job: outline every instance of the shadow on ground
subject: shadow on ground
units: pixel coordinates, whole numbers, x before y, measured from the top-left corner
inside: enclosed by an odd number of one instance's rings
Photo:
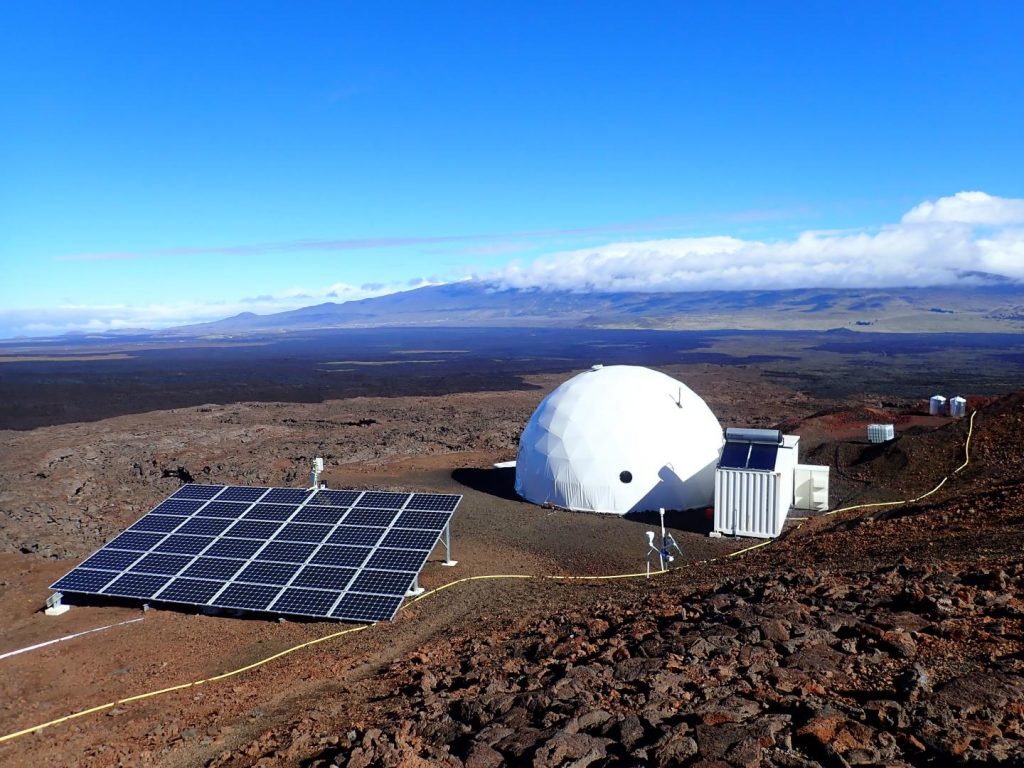
[[[515,468],[460,468],[454,470],[451,475],[453,480],[475,491],[498,497],[503,499],[517,501],[521,499],[515,491]]]

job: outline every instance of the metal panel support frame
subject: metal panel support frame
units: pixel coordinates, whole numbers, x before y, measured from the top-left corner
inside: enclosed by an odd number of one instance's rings
[[[415,597],[421,595],[425,590],[419,583],[417,575],[414,579],[412,584],[406,593],[404,597]]]
[[[451,554],[450,520],[445,526],[443,533],[444,535],[444,543],[446,551],[446,560],[440,564],[448,567],[452,567],[458,564],[458,561],[452,559]]]
[[[54,592],[47,598],[44,611],[45,615],[52,616],[58,616],[64,614],[71,608],[62,602],[63,594],[60,592]]]

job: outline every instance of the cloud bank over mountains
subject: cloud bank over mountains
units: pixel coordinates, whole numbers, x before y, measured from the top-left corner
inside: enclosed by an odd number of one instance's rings
[[[790,240],[763,242],[723,236],[618,243],[545,255],[526,265],[512,264],[485,277],[509,288],[540,288],[582,291],[666,291],[933,286],[979,281],[979,271],[1024,280],[1024,199],[1001,198],[976,191],[966,191],[916,205],[895,224],[886,225],[875,231],[807,231]]]
[[[505,287],[589,292],[668,291],[892,287],[976,284],[985,280],[983,272],[1024,281],[1024,199],[997,197],[978,191],[966,191],[913,206],[898,222],[867,231],[806,231],[791,239],[767,242],[743,239],[727,235],[610,243],[602,246],[552,253],[525,263],[513,263],[493,271],[449,276],[452,281],[472,277]],[[330,301],[338,303],[383,295],[444,282],[445,277],[422,278],[411,276],[390,276],[377,283],[358,285],[339,283],[274,291],[254,297],[228,297],[216,302],[181,301],[172,303],[99,305],[68,301],[61,305],[36,309],[0,310],[0,337],[54,335],[72,331],[98,332],[136,328],[153,329],[216,320],[247,311],[268,314]]]

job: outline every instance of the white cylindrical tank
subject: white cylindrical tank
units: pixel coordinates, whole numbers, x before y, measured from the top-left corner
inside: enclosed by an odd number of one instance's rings
[[[929,405],[929,415],[944,415],[946,410],[946,403],[947,401],[945,397],[941,395],[935,395],[930,398]]]
[[[949,400],[949,415],[953,417],[962,417],[966,415],[966,399],[960,396],[956,396]]]
[[[523,431],[516,463],[516,492],[531,502],[577,510],[619,514],[663,508],[677,510],[711,506],[714,497],[715,471],[723,442],[721,425],[703,400],[683,383],[657,371],[637,366],[597,366],[563,383],[540,403]]]

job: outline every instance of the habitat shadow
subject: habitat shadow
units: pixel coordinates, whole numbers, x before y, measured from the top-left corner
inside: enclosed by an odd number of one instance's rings
[[[517,501],[521,500],[515,490],[515,477],[516,471],[514,467],[505,468],[460,468],[453,470],[450,477],[458,483],[475,491],[507,500]]]
[[[713,518],[706,509],[698,508],[689,510],[666,510],[665,519],[666,528],[691,533],[706,535],[713,530]],[[650,526],[656,530],[660,529],[660,516],[657,511],[627,512],[625,519]]]

